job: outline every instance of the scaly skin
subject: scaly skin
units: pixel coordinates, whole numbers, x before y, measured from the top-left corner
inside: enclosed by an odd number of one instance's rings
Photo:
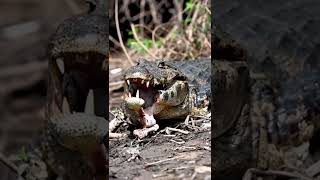
[[[37,177],[36,179],[55,179],[60,176],[68,180],[91,179],[95,178],[101,180],[106,178],[106,151],[102,143],[107,135],[108,124],[105,118],[107,115],[107,82],[108,73],[106,63],[108,52],[108,18],[106,12],[106,4],[105,0],[91,0],[89,12],[84,14],[75,16],[68,19],[61,23],[52,37],[49,43],[48,50],[49,62],[48,91],[47,96],[46,119],[45,125],[28,154],[30,161],[26,162],[31,167],[30,171],[26,171],[27,175]],[[65,116],[62,108],[63,98],[66,98],[71,112],[84,112],[87,95],[91,88],[94,94],[94,99],[95,115],[90,115],[82,113],[77,113]],[[63,72],[57,61],[60,59],[63,63]],[[43,165],[39,167],[32,164],[35,161]],[[42,174],[36,174],[41,171],[45,172]],[[35,167],[35,171],[31,170]]]
[[[216,166],[215,179],[240,179],[247,168],[254,168],[278,170],[282,166],[294,167],[302,170],[320,160],[312,155],[312,149],[317,146],[314,142],[319,133],[319,106],[320,102],[319,93],[320,74],[319,70],[320,64],[318,60],[320,39],[316,34],[320,29],[318,18],[319,14],[319,1],[311,0],[281,1],[221,1],[217,0],[214,18],[213,35],[213,58],[224,59],[231,62],[237,60],[248,62],[248,70],[250,74],[249,94],[247,103],[248,113],[243,112],[228,132],[217,138],[214,154]],[[217,101],[216,107],[220,105],[223,101]]]
[[[74,113],[76,114],[65,115],[50,119],[49,123],[45,125],[45,127],[34,141],[30,150],[27,154],[27,163],[30,167],[25,171],[27,179],[54,179],[58,177],[62,177],[69,180],[74,180],[85,179],[90,180],[94,177],[101,180],[106,178],[107,168],[106,170],[107,162],[105,154],[106,151],[103,144],[108,134],[108,123],[106,119],[99,117],[82,113]],[[40,166],[35,166],[34,162],[42,165]]]
[[[51,37],[48,48],[49,66],[49,70],[47,106],[47,117],[63,112],[62,106],[64,97],[68,101],[70,112],[84,112],[86,100],[90,88],[93,90],[95,107],[95,115],[107,117],[107,82],[108,72],[106,64],[109,52],[108,24],[109,20],[106,11],[106,0],[90,0],[90,9],[88,13],[74,16],[62,22],[58,27],[56,31]],[[58,60],[62,61],[64,72],[58,65]]]

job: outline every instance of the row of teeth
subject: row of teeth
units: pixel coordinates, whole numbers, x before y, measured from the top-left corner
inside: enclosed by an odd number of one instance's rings
[[[150,81],[146,81],[146,87],[148,88],[150,84]],[[127,84],[130,85],[130,80],[126,80]],[[141,84],[144,84],[145,82],[145,80],[141,80]],[[133,79],[134,82],[139,81],[137,79]]]
[[[135,97],[139,98],[139,89],[137,89],[136,96]],[[128,95],[131,99],[132,96],[130,92],[128,92]]]

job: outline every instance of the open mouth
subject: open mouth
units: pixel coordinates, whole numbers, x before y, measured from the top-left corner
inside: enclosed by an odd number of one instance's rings
[[[150,127],[156,124],[156,119],[155,121],[154,115],[160,112],[162,108],[161,107],[163,106],[158,106],[157,101],[157,99],[159,95],[159,87],[155,86],[152,80],[150,80],[139,78],[126,78],[126,84],[128,88],[127,87],[126,96],[128,97],[127,102],[128,103],[136,107],[136,108],[133,109],[138,113],[140,118],[138,119],[137,119],[142,127]]]
[[[157,88],[153,86],[153,84],[151,80],[148,80],[140,78],[129,78],[125,80],[128,87],[127,96],[130,97],[137,97],[143,99],[145,103],[144,102],[143,108],[145,109],[152,106],[156,101],[156,99],[159,93]]]

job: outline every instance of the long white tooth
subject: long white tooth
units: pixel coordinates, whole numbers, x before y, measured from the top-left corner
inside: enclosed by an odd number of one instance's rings
[[[56,61],[61,74],[63,74],[65,70],[64,66],[64,62],[62,58],[58,58]]]
[[[139,98],[139,90],[137,88],[136,97]]]
[[[130,85],[130,81],[128,80],[126,80],[127,84]]]
[[[148,88],[150,83],[150,81],[147,81],[146,84],[147,89]]]
[[[144,84],[144,80],[143,81],[142,79],[141,84]]]
[[[63,113],[70,114],[71,113],[69,104],[66,98],[63,98],[63,107],[62,105],[63,109]]]
[[[129,91],[128,95],[131,99],[131,93]]]

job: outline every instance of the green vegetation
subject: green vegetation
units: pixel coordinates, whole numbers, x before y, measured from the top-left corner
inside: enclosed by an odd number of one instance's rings
[[[18,153],[17,156],[20,160],[25,162],[28,161],[28,158],[25,147],[23,146]]]
[[[209,56],[211,53],[211,14],[210,9],[204,1],[187,0],[183,7],[185,7],[180,14],[173,18],[169,23],[159,25],[158,27],[151,28],[147,25],[139,25],[139,29],[135,25],[133,30],[128,33],[130,37],[127,42],[127,46],[132,50],[141,55],[149,54],[153,57],[162,58],[170,58],[191,59],[203,56]],[[141,32],[141,28],[146,28],[150,34],[152,32],[152,37]],[[179,15],[184,19],[177,21]],[[153,31],[149,29],[155,29]]]

